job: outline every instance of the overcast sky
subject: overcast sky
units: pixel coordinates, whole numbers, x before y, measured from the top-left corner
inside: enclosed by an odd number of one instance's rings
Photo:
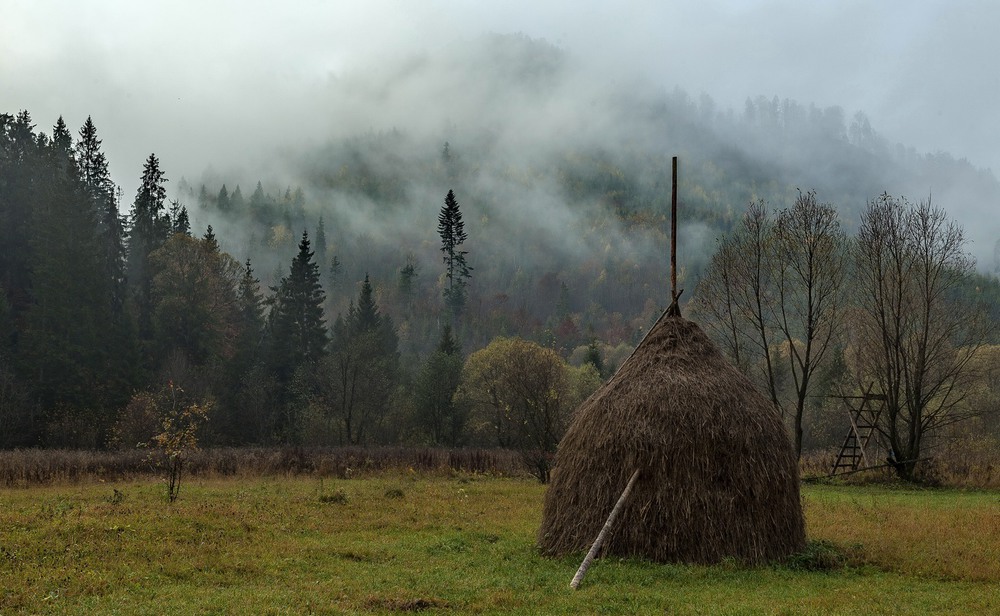
[[[0,111],[30,110],[39,129],[48,131],[60,113],[75,132],[89,114],[94,117],[116,180],[126,188],[126,202],[131,201],[145,156],[156,151],[169,178],[197,177],[207,165],[228,169],[249,151],[262,152],[285,141],[321,140],[337,120],[324,110],[323,86],[350,70],[392,62],[423,49],[438,49],[484,33],[518,33],[544,39],[589,62],[599,75],[634,73],[653,79],[667,91],[679,86],[694,97],[707,92],[720,107],[741,110],[746,96],[776,96],[818,106],[841,105],[849,116],[859,110],[867,113],[875,129],[892,142],[902,142],[924,152],[944,151],[1000,172],[1000,73],[994,65],[1000,56],[1000,1],[854,0],[640,1],[440,0],[266,1],[0,0]]]

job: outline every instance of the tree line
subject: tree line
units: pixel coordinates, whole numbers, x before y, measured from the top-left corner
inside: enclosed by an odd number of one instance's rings
[[[411,254],[392,268],[376,263],[345,276],[342,258],[363,264],[365,237],[353,253],[328,238],[322,214],[310,225],[305,192],[289,187],[279,199],[265,193],[259,181],[249,200],[237,189],[199,190],[198,211],[239,217],[249,210],[283,256],[275,274],[264,284],[252,258],[235,259],[211,226],[195,233],[186,204],[167,198],[167,177],[152,153],[144,162],[139,189],[122,217],[124,197],[111,179],[95,126],[89,118],[74,138],[60,117],[49,136],[35,130],[28,112],[0,116],[0,390],[1,447],[146,447],[160,434],[166,413],[199,408],[209,419],[198,433],[203,444],[386,444],[481,445],[519,448],[541,478],[572,410],[614,369],[661,309],[646,287],[629,290],[629,280],[647,276],[610,252],[605,268],[582,268],[631,306],[632,314],[600,314],[596,301],[582,312],[565,279],[553,274],[524,294],[546,305],[546,327],[519,327],[503,296],[475,277],[502,275],[499,264],[475,267],[481,241],[467,248],[468,234],[455,191],[448,190],[424,221],[422,241],[437,253],[437,282],[417,293],[422,266]],[[847,237],[836,209],[807,191],[775,214],[758,199],[721,239],[693,293],[694,313],[741,369],[752,375],[786,416],[798,450],[824,444],[818,435],[838,412],[821,396],[876,388],[886,398],[890,419],[884,433],[905,476],[926,448],[928,436],[994,403],[982,378],[993,348],[1000,293],[994,280],[975,274],[961,230],[937,208],[883,195],[867,202],[856,238]],[[462,178],[453,149],[446,144],[440,158],[445,180]],[[646,218],[622,211],[632,226],[661,232],[663,220]],[[599,216],[589,233],[598,238],[606,227]],[[488,224],[489,210],[479,210],[476,226]],[[292,242],[291,226],[303,229]],[[517,269],[508,283],[519,285]]]
[[[533,462],[541,477],[573,407],[601,382],[594,366],[573,368],[557,353],[534,342],[501,337],[466,358],[455,331],[461,330],[471,272],[461,209],[454,191],[448,190],[436,220],[445,285],[440,299],[446,314],[435,350],[411,366],[400,363],[398,325],[379,305],[374,283],[366,274],[343,312],[328,320],[326,296],[310,234],[303,230],[295,253],[274,286],[263,286],[250,259],[240,262],[223,250],[212,226],[195,234],[185,205],[167,200],[167,177],[154,153],[145,160],[139,187],[125,217],[120,214],[123,196],[111,180],[95,126],[89,117],[75,140],[60,117],[50,136],[36,131],[28,112],[0,116],[0,285],[0,420],[0,447],[147,447],[186,436],[186,428],[167,429],[166,425],[194,416],[207,420],[199,430],[199,441],[212,445],[264,444],[361,445],[405,442],[450,446],[507,446],[543,452]]]
[[[797,453],[801,454],[808,409],[824,406],[821,396],[875,394],[885,401],[879,431],[889,450],[888,461],[902,478],[913,479],[917,464],[927,453],[928,442],[947,426],[979,414],[996,415],[997,408],[972,399],[974,386],[991,383],[996,369],[996,323],[985,287],[997,284],[976,274],[962,229],[928,199],[912,205],[906,198],[883,194],[868,201],[855,238],[847,237],[833,205],[819,201],[815,192],[800,192],[792,206],[772,214],[761,200],[750,202],[739,226],[722,239],[695,293],[694,312],[736,365],[754,378],[789,420]],[[838,403],[828,403],[832,413]]]

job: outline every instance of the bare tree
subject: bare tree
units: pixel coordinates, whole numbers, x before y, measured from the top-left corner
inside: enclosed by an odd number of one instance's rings
[[[803,418],[807,399],[812,390],[812,377],[823,364],[838,339],[842,321],[841,312],[849,254],[846,235],[841,228],[836,211],[830,204],[818,204],[814,191],[799,194],[792,207],[780,212],[774,228],[774,248],[777,259],[775,280],[777,296],[773,305],[778,329],[787,347],[787,358],[794,389],[793,431],[797,455],[802,452]]]
[[[780,408],[778,393],[778,378],[772,356],[772,348],[775,336],[772,305],[774,289],[774,260],[772,241],[772,226],[765,201],[759,200],[750,202],[741,223],[733,233],[722,239],[705,275],[699,283],[693,301],[694,312],[703,318],[706,328],[721,345],[738,367],[755,378],[767,391],[773,403]]]
[[[972,360],[986,339],[991,325],[970,297],[956,292],[975,267],[972,258],[964,251],[964,231],[928,200],[913,207],[905,199],[884,195],[868,203],[859,231],[856,260],[860,318],[855,320],[857,374],[874,382],[885,398],[883,435],[892,447],[891,459],[899,477],[912,480],[915,465],[924,451],[925,438],[937,429],[970,416],[963,402],[978,373]]]
[[[711,259],[705,276],[699,281],[693,302],[693,308],[702,318],[704,327],[720,345],[739,369],[744,372],[748,372],[748,353],[745,349],[746,343],[745,323],[739,318],[735,304],[736,264],[740,257],[737,248],[737,242],[732,235],[719,239],[717,248]]]
[[[818,203],[814,192],[801,193],[791,208],[781,211],[773,221],[763,201],[751,202],[739,227],[723,239],[695,293],[694,307],[712,336],[719,341],[732,360],[760,384],[783,415],[791,413],[797,453],[801,453],[804,413],[807,400],[815,387],[814,375],[827,361],[840,329],[840,306],[848,259],[847,242],[833,206]],[[785,363],[781,363],[777,346],[785,346]],[[786,389],[789,378],[791,382],[791,400]]]

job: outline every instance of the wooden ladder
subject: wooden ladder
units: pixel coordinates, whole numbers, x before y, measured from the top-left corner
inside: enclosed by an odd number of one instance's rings
[[[871,384],[862,396],[856,397],[842,397],[846,401],[851,399],[860,400],[860,404],[855,409],[848,404],[848,414],[851,424],[830,474],[832,476],[842,472],[849,472],[872,466],[867,453],[869,443],[876,434],[882,406],[878,405],[874,408],[870,407],[869,402],[884,400],[884,396],[871,394]]]

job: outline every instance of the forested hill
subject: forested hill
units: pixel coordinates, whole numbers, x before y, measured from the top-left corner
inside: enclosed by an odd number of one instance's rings
[[[376,443],[517,444],[488,430],[491,421],[452,404],[459,379],[490,373],[490,361],[468,357],[504,335],[531,341],[503,341],[493,352],[529,352],[558,369],[561,405],[585,396],[600,378],[596,371],[624,359],[668,302],[668,213],[671,156],[680,157],[679,281],[689,300],[721,234],[732,228],[751,199],[765,199],[775,211],[789,206],[802,189],[837,207],[846,230],[854,230],[865,202],[884,192],[917,201],[931,194],[971,235],[983,274],[963,287],[1000,307],[1000,285],[992,275],[1000,185],[992,174],[945,154],[926,155],[886,143],[861,114],[762,97],[749,99],[743,110],[718,109],[711,100],[617,74],[595,76],[556,47],[520,36],[493,36],[379,69],[330,78],[328,118],[317,119],[317,140],[270,155],[266,169],[181,178],[149,154],[135,196],[121,194],[91,118],[74,134],[60,116],[46,134],[27,110],[0,115],[0,447],[30,446],[105,447],[151,442],[164,413],[184,408],[215,408],[206,443]],[[440,409],[450,409],[451,436],[445,438]],[[216,169],[247,168],[235,160],[218,162]],[[566,359],[581,369],[587,374],[562,373]],[[463,240],[442,251],[445,236]],[[345,390],[362,393],[348,405]]]
[[[472,280],[466,342],[477,347],[498,333],[517,333],[571,349],[593,334],[611,342],[632,342],[666,302],[666,234],[671,156],[680,156],[680,259],[683,285],[691,289],[713,249],[715,237],[735,222],[750,199],[764,198],[774,210],[786,207],[800,190],[816,190],[820,200],[837,206],[846,229],[853,230],[865,201],[885,192],[918,200],[931,198],[965,226],[982,271],[991,271],[997,230],[981,224],[1000,202],[1000,185],[992,173],[946,154],[925,154],[885,141],[862,113],[761,96],[748,98],[742,110],[721,109],[708,97],[614,75],[596,79],[555,46],[520,36],[490,36],[449,55],[417,57],[376,74],[347,75],[329,85],[334,135],[322,145],[286,152],[266,175],[216,174],[182,185],[177,198],[191,206],[196,227],[214,224],[223,247],[241,259],[251,257],[264,278],[278,279],[304,229],[314,239],[333,315],[345,311],[358,283],[368,272],[387,310],[407,326],[415,350],[427,350],[440,315],[443,268],[436,225],[445,194],[452,188],[465,215]]]

